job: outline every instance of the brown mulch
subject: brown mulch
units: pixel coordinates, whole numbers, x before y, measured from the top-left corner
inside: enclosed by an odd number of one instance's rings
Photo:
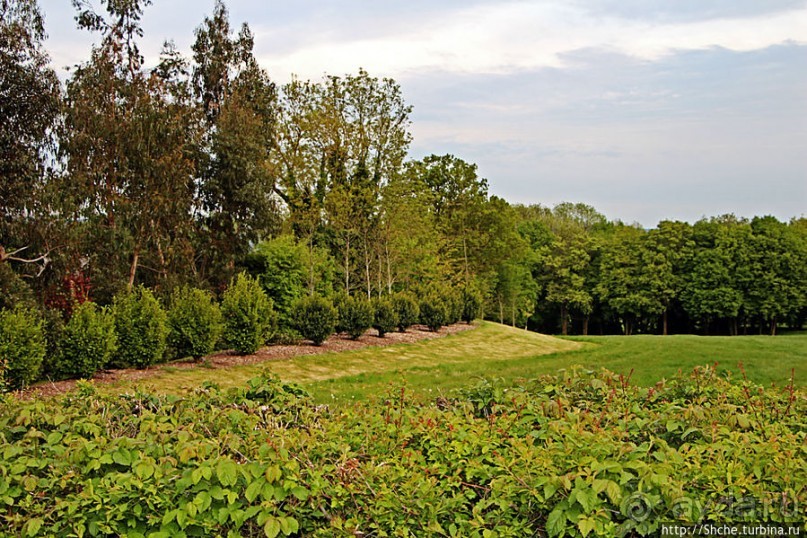
[[[375,331],[371,330],[357,340],[353,340],[344,334],[333,335],[320,346],[315,346],[308,341],[298,345],[274,345],[262,348],[252,355],[239,355],[231,351],[220,352],[208,356],[201,362],[184,359],[157,365],[141,370],[129,369],[100,371],[95,374],[93,381],[97,384],[107,384],[122,381],[139,381],[157,375],[163,368],[180,369],[206,368],[223,369],[240,365],[248,365],[271,361],[291,360],[295,357],[354,350],[370,347],[382,347],[402,343],[410,343],[437,338],[472,329],[476,326],[462,323],[441,328],[439,332],[430,332],[427,327],[420,325],[413,326],[404,333],[395,332],[386,334],[384,338],[377,337]],[[56,396],[74,390],[77,380],[62,381],[41,383],[19,393],[21,398],[46,397]]]

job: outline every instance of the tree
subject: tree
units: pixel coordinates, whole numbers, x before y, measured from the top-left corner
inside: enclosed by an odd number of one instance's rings
[[[236,36],[232,36],[227,9],[221,1],[217,0],[212,17],[208,17],[196,31],[196,39],[192,47],[194,54],[193,82],[198,105],[206,119],[202,153],[198,163],[201,179],[200,187],[203,211],[200,215],[203,241],[199,247],[204,253],[200,271],[217,285],[225,282],[235,270],[235,262],[246,256],[251,246],[277,227],[277,201],[274,195],[274,180],[269,162],[274,142],[277,110],[277,89],[264,70],[259,67],[253,53],[254,39],[248,25],[244,24]]]
[[[475,271],[473,265],[479,252],[478,243],[482,238],[479,223],[485,205],[488,200],[487,180],[478,177],[476,166],[452,155],[431,155],[421,160],[408,163],[406,174],[423,185],[430,195],[431,212],[434,216],[434,221],[444,240],[441,255],[451,267],[452,274],[460,275],[465,282],[470,282]]]
[[[775,335],[779,321],[793,316],[803,308],[805,303],[805,271],[805,246],[787,225],[770,216],[754,218],[750,223],[751,233],[748,246],[748,268],[750,272],[747,289],[747,302],[749,310],[754,312],[767,322],[770,335]]]
[[[586,285],[586,273],[591,259],[590,250],[592,245],[590,237],[582,226],[572,221],[559,220],[554,223],[554,237],[548,253],[544,259],[544,287],[546,291],[546,301],[558,305],[560,309],[561,334],[568,335],[568,324],[573,310],[589,315],[591,311],[593,299]]]
[[[711,325],[722,320],[728,320],[731,325],[731,334],[737,334],[737,319],[743,312],[745,297],[743,288],[750,275],[744,275],[746,263],[749,228],[746,222],[731,215],[698,221],[693,227],[694,253],[685,272],[686,276],[681,295],[681,302],[688,315],[693,319],[703,323],[705,331],[709,334]]]
[[[654,316],[662,314],[665,308],[664,297],[658,294],[651,284],[654,268],[644,262],[653,257],[645,251],[645,232],[638,228],[624,225],[617,227],[603,248],[600,264],[599,281],[596,286],[595,290],[602,303],[621,320],[626,335],[633,334],[638,323]]]
[[[14,263],[38,268],[36,274],[41,274],[50,260],[49,253],[53,246],[53,238],[43,231],[43,221],[51,214],[50,199],[47,195],[49,171],[48,161],[54,146],[53,129],[58,118],[60,103],[60,87],[55,73],[49,66],[49,59],[42,46],[45,36],[44,21],[36,0],[1,0],[0,5],[0,179],[0,265]]]
[[[655,229],[649,231],[644,239],[643,257],[642,261],[644,268],[643,272],[650,294],[660,300],[663,310],[662,335],[669,335],[669,313],[672,303],[679,298],[684,286],[684,269],[688,264],[694,249],[691,226],[687,223],[676,221],[661,221]]]
[[[192,268],[193,253],[188,247],[193,221],[195,167],[191,158],[196,142],[196,123],[186,86],[179,81],[182,66],[169,46],[159,68],[150,72],[144,69],[136,40],[143,35],[139,25],[143,9],[150,1],[106,2],[106,17],[96,13],[86,3],[76,0],[80,28],[101,32],[101,44],[93,48],[91,60],[77,67],[67,85],[67,103],[61,151],[67,163],[66,196],[71,196],[77,211],[76,220],[85,232],[85,253],[94,276],[96,291],[108,299],[124,282],[130,290],[138,279],[150,284],[163,284],[170,274],[185,273]],[[148,269],[152,276],[141,280],[138,276],[141,268]]]

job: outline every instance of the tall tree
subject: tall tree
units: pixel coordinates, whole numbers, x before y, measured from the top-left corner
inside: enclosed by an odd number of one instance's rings
[[[228,11],[220,0],[215,3],[213,16],[206,18],[196,32],[196,39],[192,47],[194,55],[193,83],[198,104],[206,119],[205,133],[199,168],[203,209],[201,219],[203,241],[199,248],[205,253],[201,265],[202,273],[217,284],[225,283],[232,275],[236,262],[247,254],[250,246],[277,228],[277,201],[274,194],[274,181],[270,161],[274,141],[277,110],[277,89],[264,70],[259,67],[254,55],[254,36],[246,23],[235,36],[231,30]]]
[[[68,194],[72,195],[87,236],[86,250],[96,279],[95,288],[107,300],[123,283],[130,288],[139,280],[153,284],[163,284],[171,273],[188,272],[193,256],[187,249],[194,195],[194,175],[195,123],[186,88],[178,81],[182,68],[169,48],[159,69],[146,71],[136,42],[142,35],[140,20],[149,1],[104,2],[106,15],[95,13],[88,3],[74,0],[79,27],[101,33],[101,43],[93,48],[91,60],[77,67],[68,84],[64,134],[61,147],[67,162]],[[148,270],[149,276],[139,278],[141,268]]]
[[[45,35],[43,18],[36,0],[0,0],[0,179],[0,264],[19,262],[23,265],[39,265],[38,274],[49,260],[48,252],[53,246],[53,238],[43,231],[42,221],[49,219],[54,210],[50,205],[51,198],[46,194],[49,174],[48,161],[54,146],[53,132],[58,116],[60,104],[60,89],[58,79],[49,65],[49,59],[42,46]]]

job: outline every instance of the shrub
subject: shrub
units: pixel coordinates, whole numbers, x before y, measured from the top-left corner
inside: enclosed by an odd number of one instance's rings
[[[174,291],[171,298],[171,306],[167,316],[168,328],[168,344],[176,357],[190,356],[197,360],[214,351],[223,330],[221,309],[209,292],[185,286]]]
[[[225,322],[225,331],[224,340],[226,344],[240,354],[248,354],[256,352],[272,335],[276,329],[277,322],[272,302],[267,296],[257,281],[242,272],[230,284],[223,297],[221,309]]]
[[[374,303],[374,321],[373,326],[378,332],[378,336],[383,338],[387,332],[393,331],[398,326],[398,320],[395,308],[393,306],[390,300],[383,298],[379,298]]]
[[[477,290],[473,288],[467,288],[462,291],[461,297],[463,306],[461,319],[469,324],[476,319],[481,317],[483,300],[482,294]]]
[[[347,326],[342,322],[347,317],[342,315],[345,308],[345,304],[350,298],[346,292],[340,291],[332,296],[331,299],[332,304],[337,311],[337,318],[335,330],[338,333],[347,332]]]
[[[402,292],[395,295],[392,299],[392,303],[395,310],[398,321],[398,328],[400,332],[404,332],[410,327],[419,321],[420,312],[418,302],[411,294]]]
[[[99,309],[93,302],[85,302],[74,310],[71,318],[63,330],[57,357],[56,371],[62,376],[85,378],[90,378],[97,371],[105,367],[110,361],[117,347],[114,321],[109,313],[104,309]]]
[[[0,310],[0,389],[23,389],[38,379],[41,367],[46,351],[46,342],[42,324],[35,310],[19,307],[12,310]]]
[[[327,299],[315,295],[300,299],[292,306],[292,323],[294,328],[305,338],[312,341],[315,345],[319,346],[334,332],[338,315],[337,311]]]
[[[118,341],[118,348],[111,365],[118,367],[126,367],[145,368],[162,360],[166,349],[166,340],[168,331],[166,313],[151,291],[141,285],[134,290],[115,296],[112,309],[116,333]]]
[[[458,323],[462,318],[463,311],[464,307],[461,293],[452,288],[450,288],[442,294],[443,299],[446,309],[446,319],[444,324],[447,325]]]
[[[427,326],[431,331],[435,332],[439,330],[442,326],[446,325],[449,315],[448,308],[444,300],[434,294],[430,294],[422,299],[419,306],[420,316],[421,323]]]
[[[374,314],[372,306],[368,300],[353,297],[349,297],[341,303],[339,311],[339,324],[342,329],[349,334],[351,338],[355,340],[362,336],[373,324]]]

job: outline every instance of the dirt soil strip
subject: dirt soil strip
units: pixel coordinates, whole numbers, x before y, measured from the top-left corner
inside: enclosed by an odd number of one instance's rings
[[[370,347],[383,347],[403,343],[410,343],[442,337],[475,328],[477,326],[462,323],[441,328],[439,332],[432,332],[422,325],[415,325],[403,333],[395,332],[386,334],[384,338],[375,337],[375,331],[370,331],[357,340],[352,340],[345,334],[334,335],[320,346],[305,342],[299,345],[276,345],[265,347],[250,355],[239,355],[231,351],[220,352],[208,356],[204,362],[196,362],[186,359],[156,365],[143,370],[127,369],[98,371],[92,379],[97,384],[108,384],[123,381],[140,381],[157,375],[164,368],[181,369],[205,368],[224,369],[241,365],[249,365],[272,361],[292,360],[296,357],[354,350]],[[44,382],[15,394],[23,399],[52,397],[69,392],[76,387],[77,380],[67,380],[55,382]]]

